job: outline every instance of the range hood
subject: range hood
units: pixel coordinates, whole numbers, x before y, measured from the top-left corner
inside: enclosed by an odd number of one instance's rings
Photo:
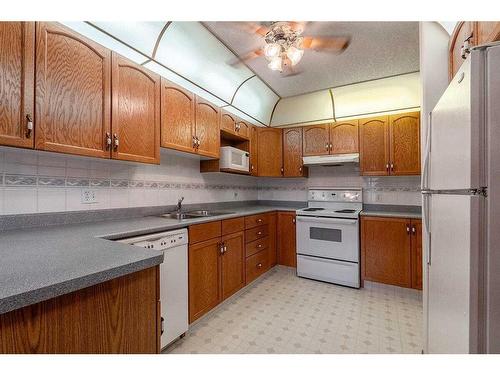
[[[313,156],[303,157],[303,165],[343,165],[349,163],[359,163],[359,153],[352,153],[350,154],[326,155],[317,156]]]

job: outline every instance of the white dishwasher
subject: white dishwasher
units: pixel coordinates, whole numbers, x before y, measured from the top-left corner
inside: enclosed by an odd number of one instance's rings
[[[188,233],[186,228],[164,232],[161,232],[137,237],[121,239],[116,241],[153,250],[163,251],[164,255],[164,260],[160,267],[160,293],[162,324],[161,347],[162,349],[176,339],[184,334],[188,329]]]

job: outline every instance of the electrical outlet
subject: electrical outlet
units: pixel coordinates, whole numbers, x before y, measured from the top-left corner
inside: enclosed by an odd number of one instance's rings
[[[234,198],[237,198],[239,194],[237,193],[239,192],[234,192]]]
[[[87,190],[83,189],[81,193],[81,203],[84,204],[88,204],[97,203],[97,196],[95,190]]]

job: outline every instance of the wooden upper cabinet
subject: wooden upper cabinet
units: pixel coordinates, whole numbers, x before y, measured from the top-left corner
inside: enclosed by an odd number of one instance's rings
[[[500,40],[500,21],[479,21],[475,23],[475,31],[476,35],[475,39],[477,45],[481,45],[487,43]]]
[[[220,236],[213,239],[195,244],[190,244],[188,261],[189,265],[189,322],[191,323],[209,311],[221,301],[220,274],[220,269],[221,265],[220,258]]]
[[[265,177],[278,177],[282,175],[282,161],[283,157],[282,146],[282,130],[268,127],[260,127],[258,130],[258,175]]]
[[[459,69],[465,59],[462,56],[462,49],[467,40],[470,46],[474,46],[476,43],[474,36],[474,22],[467,21],[465,22],[458,22],[450,38],[449,49],[449,80],[451,81],[454,76]]]
[[[412,232],[411,245],[412,281],[411,287],[415,289],[422,289],[423,272],[422,245],[422,225],[421,220],[417,219],[411,219],[411,228]]]
[[[164,147],[181,151],[194,152],[194,147],[193,140],[195,124],[195,95],[187,90],[162,78],[161,81],[161,146]]]
[[[389,117],[390,149],[390,175],[420,175],[420,113],[417,112],[392,115]]]
[[[283,129],[283,175],[286,177],[300,177],[304,175],[304,170],[302,156],[302,128],[299,127],[295,128]]]
[[[250,134],[250,125],[244,121],[240,120],[236,122],[236,126],[237,134],[241,136],[242,137],[249,138]]]
[[[330,136],[329,134],[330,124],[323,124],[319,125],[315,125],[303,127],[303,156],[308,156],[329,155],[329,150]]]
[[[359,152],[358,139],[358,120],[350,120],[352,121],[339,122],[332,124],[330,128],[330,144],[331,142],[330,153],[333,154],[344,154],[357,153]]]
[[[116,159],[159,164],[160,160],[160,99],[161,87],[160,76],[125,58],[113,52],[112,77],[112,128],[113,138],[112,157]]]
[[[222,241],[224,248],[224,253],[222,256],[222,298],[226,299],[240,289],[245,285],[245,249],[244,232],[240,231],[229,235],[223,236]]]
[[[107,136],[110,132],[111,110],[111,52],[100,45],[56,23],[37,22],[36,31],[36,75],[35,98],[35,145],[36,149],[98,157],[109,158],[110,153],[107,143]]]
[[[403,218],[371,217],[363,217],[361,223],[362,263],[362,269],[363,279],[378,282],[410,288],[411,286],[411,256],[410,258],[411,230],[410,219]]]
[[[232,114],[224,110],[221,110],[220,130],[222,131],[223,130],[232,134],[236,134],[236,117]]]
[[[204,156],[218,158],[220,151],[220,113],[219,108],[207,101],[197,96],[196,98],[195,135],[197,138],[197,152]]]
[[[389,119],[387,115],[381,117],[369,118],[359,120],[359,140],[360,162],[360,170],[362,175],[389,175],[389,131]]]
[[[258,176],[258,128],[255,126],[251,126],[250,129],[250,161],[249,159],[250,165],[250,172],[252,176]]]
[[[30,118],[33,125],[34,111],[34,62],[35,40],[35,22],[0,22],[0,145],[33,148],[34,144],[34,131],[29,129],[28,124]]]

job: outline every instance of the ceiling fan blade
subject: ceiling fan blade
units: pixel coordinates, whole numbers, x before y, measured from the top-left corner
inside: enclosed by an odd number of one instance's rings
[[[312,21],[288,21],[287,23],[289,24],[292,29],[301,33],[305,30],[306,26]]]
[[[234,66],[254,59],[264,55],[262,48],[258,48],[258,49],[253,50],[240,55],[235,57],[229,61],[228,62],[229,65]]]
[[[349,46],[350,42],[350,36],[323,37],[319,37],[305,36],[303,38],[302,47],[305,49],[311,49],[315,51],[324,51],[341,53]]]

